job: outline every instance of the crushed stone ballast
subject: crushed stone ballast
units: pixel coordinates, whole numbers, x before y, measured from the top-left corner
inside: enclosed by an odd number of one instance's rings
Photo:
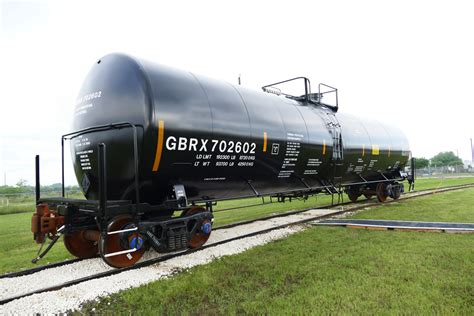
[[[283,217],[278,217],[263,221],[259,220],[250,223],[228,228],[222,228],[212,234],[208,244],[200,248],[169,254],[161,254],[151,251],[147,252],[140,262],[130,267],[119,269],[115,269],[108,266],[98,258],[94,259],[84,260],[68,265],[41,271],[37,273],[13,278],[0,279],[0,304],[5,304],[21,298],[38,294],[57,290],[84,282],[117,274],[127,271],[138,269],[178,257],[183,257],[192,253],[202,251],[208,248],[219,246],[231,242],[267,233],[279,229],[283,229],[291,225],[296,225],[305,223],[329,216],[341,213],[341,210],[327,209],[314,209]]]

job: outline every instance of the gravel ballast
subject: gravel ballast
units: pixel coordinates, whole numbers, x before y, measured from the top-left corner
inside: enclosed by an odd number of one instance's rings
[[[33,295],[16,300],[1,306],[0,307],[0,314],[29,314],[40,313],[55,314],[77,309],[84,303],[91,300],[127,289],[135,287],[167,277],[169,277],[180,271],[185,270],[200,265],[206,264],[218,258],[229,255],[237,254],[256,246],[263,245],[274,240],[282,238],[299,231],[304,228],[300,226],[293,226],[276,230],[263,234],[238,240],[192,253],[188,255],[174,258],[151,266],[139,269],[127,271],[111,276],[85,282],[56,291]]]
[[[104,272],[113,269],[102,261],[100,258],[93,258],[54,268],[43,270],[33,274],[11,278],[0,279],[0,300],[29,293],[36,290],[53,286],[84,277]],[[306,219],[306,218],[336,212],[333,210],[319,210],[310,210],[303,213],[261,221],[213,231],[207,245],[251,233],[260,231],[274,227],[289,224]],[[141,261],[147,260],[159,257],[164,255],[149,250],[143,257]]]

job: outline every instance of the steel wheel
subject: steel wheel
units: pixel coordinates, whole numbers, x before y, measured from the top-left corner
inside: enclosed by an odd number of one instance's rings
[[[400,185],[399,183],[395,183],[393,188],[392,189],[392,197],[393,199],[397,199],[400,198],[401,194],[401,190]]]
[[[386,190],[386,186],[385,183],[378,183],[376,188],[376,192],[377,198],[379,202],[384,202],[387,198]]]
[[[197,230],[191,238],[188,243],[189,247],[195,249],[193,248],[198,248],[205,244],[209,238],[210,236],[212,224],[210,220],[206,219],[205,219],[202,224]],[[188,216],[207,211],[202,207],[198,206],[194,206],[188,210],[185,214],[185,216]],[[205,230],[209,231],[206,234]]]
[[[351,202],[356,202],[358,198],[360,195],[357,193],[347,193],[348,196]]]
[[[128,232],[105,235],[101,234],[99,241],[99,252],[104,261],[109,265],[116,268],[121,268],[131,266],[137,262],[141,258],[145,251],[145,248],[143,244],[145,238],[135,231]],[[132,217],[127,215],[122,215],[114,218],[109,224],[107,228],[107,232],[111,232],[134,227]],[[139,247],[136,251],[128,253],[106,257],[106,255],[111,253],[133,249],[138,242]]]
[[[81,231],[76,231],[70,234],[64,235],[64,244],[66,248],[70,253],[76,257],[81,258],[90,258],[96,256],[98,253],[98,244],[97,240],[89,240],[84,237],[85,230],[79,230]]]

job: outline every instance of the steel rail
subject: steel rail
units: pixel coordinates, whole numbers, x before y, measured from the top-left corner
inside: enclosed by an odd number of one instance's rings
[[[403,200],[424,196],[436,193],[439,193],[467,188],[474,187],[474,184],[464,184],[434,189],[426,189],[422,190],[403,193],[399,199],[393,200],[387,200],[382,203],[378,203],[377,199],[367,199],[354,202],[345,202],[339,203],[332,205],[327,205],[307,208],[299,210],[284,212],[272,215],[251,220],[241,221],[217,227],[214,230],[226,228],[230,228],[235,227],[241,225],[248,224],[252,223],[256,221],[265,220],[292,215],[305,212],[309,210],[316,209],[332,209],[340,206],[353,205],[353,206],[343,212],[349,211],[356,210],[367,207],[367,206],[380,205],[397,202]]]

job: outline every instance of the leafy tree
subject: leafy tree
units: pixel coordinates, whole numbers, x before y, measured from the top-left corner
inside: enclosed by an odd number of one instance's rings
[[[431,160],[431,164],[437,166],[441,167],[444,166],[452,166],[461,165],[463,164],[462,160],[458,157],[451,151],[447,152],[441,152],[434,156]]]
[[[20,187],[12,186],[4,186],[0,187],[0,194],[12,194],[21,193],[22,189]]]
[[[27,184],[27,180],[23,179],[20,179],[16,184],[17,187],[22,188],[26,186]]]
[[[19,180],[15,186],[11,186],[7,185],[3,186],[0,186],[0,194],[18,194],[22,193],[29,194],[35,192],[35,187],[30,185],[26,185],[26,180]],[[56,192],[56,194],[59,194],[61,190],[61,184],[55,183],[57,184],[45,185],[41,185],[41,193],[47,193]],[[65,188],[67,192],[80,192],[80,188],[76,185],[71,186],[66,186]]]
[[[420,169],[428,167],[429,163],[429,160],[423,157],[419,158],[415,158],[415,167],[416,169]]]

